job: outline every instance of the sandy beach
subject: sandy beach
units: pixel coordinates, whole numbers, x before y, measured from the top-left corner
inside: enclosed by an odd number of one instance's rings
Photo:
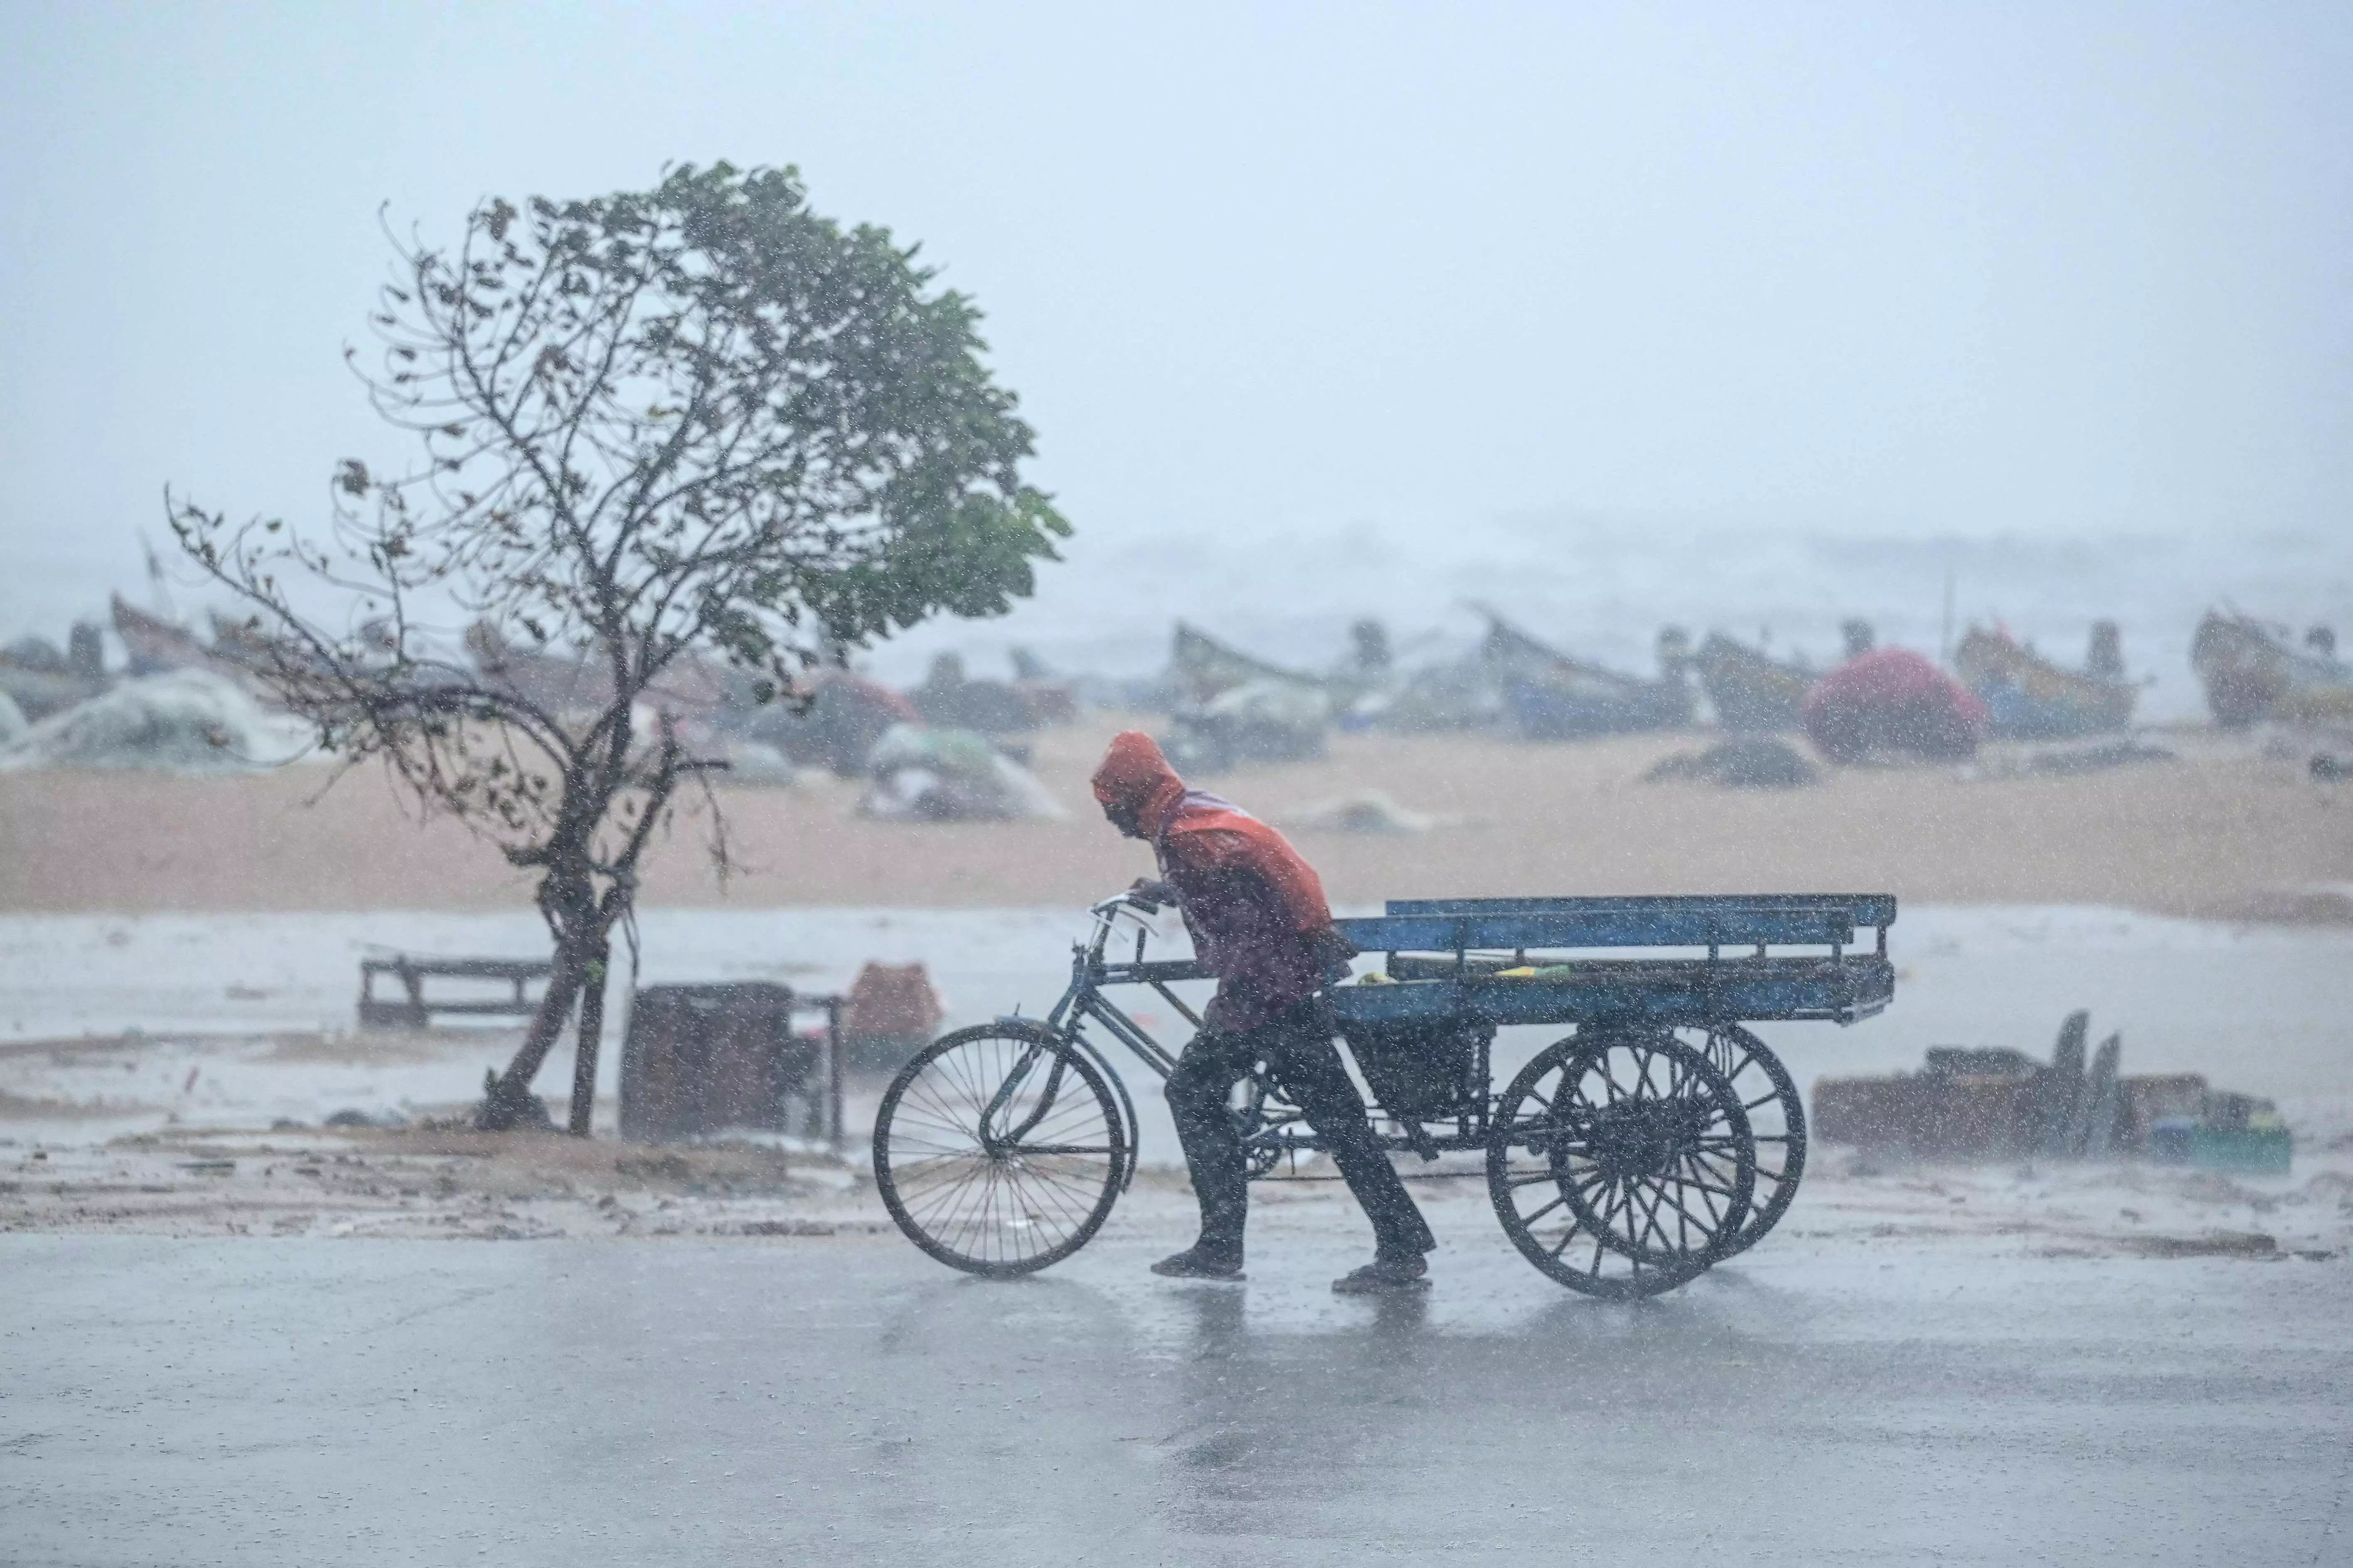
[[[1315,805],[1368,789],[1450,824],[1411,836],[1295,830],[1336,902],[1361,904],[1398,896],[1865,889],[1943,904],[2092,904],[2213,918],[2327,916],[2329,884],[2353,884],[2353,791],[2313,780],[2294,751],[2194,730],[2152,735],[2178,757],[2070,777],[2017,776],[2018,754],[1989,750],[1976,767],[1830,771],[1819,787],[1736,792],[1697,784],[1641,782],[1661,756],[1709,744],[1703,733],[1539,746],[1484,738],[1337,735],[1325,760],[1241,769],[1200,781],[1281,824]],[[299,766],[270,773],[196,779],[127,773],[26,773],[0,777],[0,910],[24,913],[527,908],[529,882],[449,821],[417,823],[380,774]],[[712,876],[697,811],[683,810],[650,864],[643,901],[657,906],[1067,907],[1098,897],[1148,868],[1142,847],[1120,841],[1097,818],[1084,781],[1117,720],[1101,716],[1036,737],[1034,771],[1071,815],[1063,822],[916,826],[860,819],[857,784],[828,779],[785,790],[732,786],[719,792],[740,873],[723,889]]]

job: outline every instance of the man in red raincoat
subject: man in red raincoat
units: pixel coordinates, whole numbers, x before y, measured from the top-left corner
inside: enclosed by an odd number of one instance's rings
[[[1218,795],[1187,788],[1148,736],[1131,731],[1116,736],[1092,783],[1106,816],[1123,834],[1152,844],[1162,880],[1137,884],[1145,899],[1178,905],[1199,960],[1219,979],[1219,988],[1166,1089],[1201,1211],[1201,1235],[1194,1246],[1153,1266],[1155,1273],[1176,1278],[1240,1279],[1248,1181],[1243,1150],[1228,1106],[1232,1087],[1261,1062],[1321,1138],[1375,1229],[1376,1259],[1334,1283],[1336,1291],[1354,1293],[1420,1287],[1434,1238],[1370,1129],[1364,1105],[1333,1047],[1334,1026],[1321,990],[1345,971],[1354,950],[1335,930],[1318,877],[1279,832]]]

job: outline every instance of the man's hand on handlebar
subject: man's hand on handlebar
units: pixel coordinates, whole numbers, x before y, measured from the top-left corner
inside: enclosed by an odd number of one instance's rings
[[[1149,912],[1155,912],[1177,901],[1174,889],[1165,881],[1149,879],[1138,879],[1124,895],[1130,902]]]

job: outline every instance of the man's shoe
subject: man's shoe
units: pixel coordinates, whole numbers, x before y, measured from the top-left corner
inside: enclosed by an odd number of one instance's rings
[[[1392,1257],[1377,1257],[1375,1260],[1332,1282],[1335,1293],[1345,1295],[1375,1294],[1425,1289],[1430,1286],[1426,1261],[1419,1253]]]
[[[1166,1278],[1238,1281],[1245,1279],[1240,1257],[1229,1258],[1204,1250],[1197,1246],[1151,1265],[1151,1273]]]

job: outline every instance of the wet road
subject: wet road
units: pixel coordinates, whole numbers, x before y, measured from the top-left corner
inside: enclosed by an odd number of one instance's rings
[[[1783,1238],[1664,1301],[1624,1309],[1567,1296],[1517,1262],[1471,1202],[1437,1204],[1442,1279],[1427,1299],[1335,1300],[1325,1282],[1356,1256],[1345,1227],[1268,1215],[1246,1287],[1169,1285],[1141,1272],[1176,1226],[1122,1225],[1060,1271],[1009,1286],[953,1277],[890,1236],[759,1242],[429,1243],[23,1237],[0,1242],[0,1558],[11,1563],[2309,1563],[2353,1560],[2353,1367],[2346,1263],[2036,1259],[1967,1245]]]

